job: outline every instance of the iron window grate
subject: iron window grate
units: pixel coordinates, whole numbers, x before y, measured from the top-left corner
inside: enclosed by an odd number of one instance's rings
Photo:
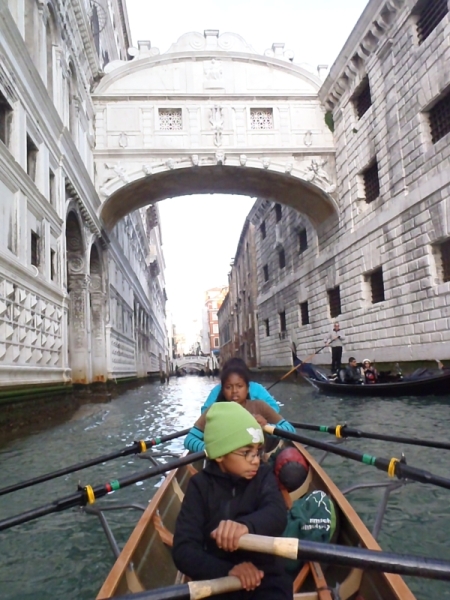
[[[306,301],[300,304],[301,322],[302,325],[308,325],[309,323],[309,316],[308,301]]]
[[[444,283],[450,281],[450,238],[442,243],[441,246],[442,273],[443,281]]]
[[[369,277],[371,289],[372,303],[374,304],[385,301],[385,292],[384,287],[383,272],[381,267],[369,274]]]
[[[340,290],[339,286],[334,288],[327,291],[329,304],[330,314],[331,318],[335,318],[341,314],[341,305]]]
[[[448,0],[425,0],[422,4],[418,17],[417,24],[417,32],[419,40],[419,44],[423,43],[432,32],[443,19],[448,12]]]
[[[308,247],[307,233],[306,229],[302,229],[299,233],[299,253],[303,253]]]
[[[448,93],[443,97],[429,110],[429,120],[431,132],[432,142],[435,143],[442,138],[448,133],[450,132],[450,93]]]
[[[378,165],[376,160],[363,173],[364,187],[365,193],[365,197],[366,203],[370,203],[379,197],[380,193],[380,188],[378,172]]]
[[[368,77],[364,78],[357,91],[354,97],[353,102],[359,119],[366,113],[372,104],[371,94],[370,89],[369,81]]]

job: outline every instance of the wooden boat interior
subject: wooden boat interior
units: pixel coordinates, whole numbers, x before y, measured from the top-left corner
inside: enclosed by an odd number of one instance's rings
[[[178,584],[185,580],[172,562],[171,548],[176,519],[190,478],[203,465],[195,464],[183,467],[169,473],[155,495],[136,526],[98,594],[97,600]],[[293,599],[314,600],[333,600],[330,589],[338,587],[340,600],[414,600],[414,596],[400,576],[372,571],[306,562],[293,582]],[[300,493],[292,493],[294,499],[307,491],[319,489],[329,494],[334,500],[337,518],[337,526],[334,543],[377,550],[379,546],[354,509],[314,458],[300,444],[295,444],[310,464],[308,479]]]

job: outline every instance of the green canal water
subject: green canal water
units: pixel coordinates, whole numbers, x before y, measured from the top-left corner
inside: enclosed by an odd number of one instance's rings
[[[125,391],[107,402],[84,403],[74,414],[49,426],[46,415],[43,425],[36,424],[32,433],[17,433],[0,445],[0,487],[119,449],[137,439],[146,439],[188,427],[195,421],[201,405],[216,381],[193,377],[185,377],[163,385],[150,383]],[[70,509],[0,532],[0,600],[93,600],[113,563],[113,556],[97,518],[79,509]],[[283,416],[297,421],[328,425],[347,422],[351,426],[371,431],[444,440],[449,440],[450,422],[450,395],[443,397],[384,399],[358,399],[323,396],[307,386],[294,383],[280,383],[273,391],[281,403]],[[450,490],[412,483],[393,493],[379,539],[382,549],[450,560]],[[96,485],[147,468],[149,463],[137,457],[119,459],[24,490],[0,498],[0,520],[75,492],[79,483]],[[450,478],[450,452],[367,440],[350,440],[347,447],[384,457],[399,456],[404,452],[408,463]],[[357,482],[385,481],[387,476],[371,467],[329,455],[323,465],[341,489]],[[162,481],[158,479],[145,481],[109,495],[102,503],[121,502],[147,503]],[[356,491],[348,497],[370,529],[373,525],[376,508],[382,496],[381,490]],[[411,578],[406,579],[419,600],[450,598],[450,583]],[[107,513],[120,547],[124,544],[140,514],[135,511],[128,510],[118,513]],[[182,440],[174,440],[165,446],[173,452],[182,451]],[[332,441],[326,434],[311,434],[323,440]]]

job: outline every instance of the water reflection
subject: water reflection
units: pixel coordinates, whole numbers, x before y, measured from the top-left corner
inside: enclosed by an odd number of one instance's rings
[[[0,450],[0,461],[3,486],[119,449],[137,439],[146,439],[188,427],[196,420],[201,405],[215,381],[204,378],[187,377],[171,381],[169,385],[147,384],[129,390],[105,403],[87,402],[68,413],[65,422],[57,422],[50,428],[37,426],[33,433],[10,441]],[[0,533],[0,587],[2,600],[65,598],[69,600],[93,599],[114,560],[97,520],[78,508],[48,516]],[[450,397],[413,399],[365,399],[326,397],[307,386],[283,382],[272,390],[282,403],[282,415],[291,420],[327,425],[346,423],[364,430],[446,440],[450,418],[448,407]],[[401,552],[407,550],[413,553],[450,559],[450,547],[447,533],[450,529],[449,491],[419,484],[411,484],[392,495],[380,538],[383,549]],[[148,462],[134,456],[115,460],[0,498],[0,518],[5,518],[74,492],[79,482],[94,485],[148,468]],[[398,456],[405,451],[408,463],[450,478],[450,465],[445,451],[367,440],[352,440],[347,443],[350,448],[385,457]],[[370,467],[334,456],[328,456],[324,466],[342,489],[358,481],[386,481],[386,475]],[[161,480],[148,480],[110,495],[104,502],[148,502]],[[370,528],[373,524],[377,504],[383,493],[379,490],[362,490],[348,497]],[[450,585],[411,578],[409,582],[418,598],[450,598]],[[107,514],[120,545],[125,543],[139,515],[131,511]],[[182,451],[182,438],[165,444],[172,452]],[[331,442],[331,435],[304,433]]]

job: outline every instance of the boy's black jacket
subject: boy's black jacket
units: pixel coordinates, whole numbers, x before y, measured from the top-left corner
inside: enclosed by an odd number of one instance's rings
[[[256,476],[250,480],[239,478],[223,473],[215,461],[209,461],[204,470],[191,478],[177,521],[174,535],[173,556],[175,564],[180,571],[195,580],[207,579],[226,576],[233,566],[242,562],[251,562],[267,574],[284,572],[281,560],[269,555],[245,551],[226,552],[218,548],[210,534],[222,520],[232,520],[246,525],[251,533],[262,535],[281,536],[287,524],[287,509],[271,468],[266,465],[260,467]]]

